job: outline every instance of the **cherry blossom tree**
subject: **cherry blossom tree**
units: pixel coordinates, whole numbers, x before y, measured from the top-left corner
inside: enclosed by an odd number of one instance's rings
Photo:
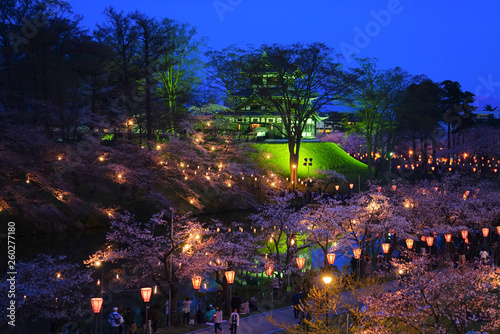
[[[495,292],[499,285],[500,271],[496,268],[477,264],[456,268],[442,267],[436,270],[430,270],[436,266],[433,259],[427,256],[416,256],[409,262],[394,262],[396,270],[404,272],[404,278],[400,282],[400,289],[392,293],[376,294],[369,294],[361,299],[367,306],[367,314],[372,322],[392,332],[417,333],[466,333],[471,324],[477,323],[484,332],[498,329],[499,323],[500,303]],[[387,323],[386,319],[392,320]]]
[[[54,257],[42,254],[30,261],[17,263],[16,268],[17,274],[14,282],[9,281],[9,275],[5,278],[0,286],[1,291],[9,291],[9,284],[15,284],[15,290],[16,310],[14,319],[7,317],[10,311],[3,307],[0,325],[6,325],[6,322],[13,320],[17,328],[29,327],[32,322],[38,319],[43,319],[51,321],[51,329],[53,333],[59,333],[65,323],[90,312],[90,294],[92,286],[91,271],[83,268],[79,265],[68,262],[64,256]],[[3,305],[9,305],[7,293],[2,294]]]

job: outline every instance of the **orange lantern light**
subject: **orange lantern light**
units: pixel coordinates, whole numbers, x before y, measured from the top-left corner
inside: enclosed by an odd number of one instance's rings
[[[488,237],[489,233],[489,228],[482,228],[482,233],[485,238]]]
[[[497,233],[500,234],[500,226],[497,226]]]
[[[191,278],[194,290],[199,290],[201,286],[202,278],[201,276],[195,276]]]
[[[406,240],[406,244],[408,249],[412,249],[414,242],[414,240],[410,238],[407,238]]]
[[[91,303],[92,309],[95,314],[100,313],[103,302],[103,298],[91,298]]]
[[[350,189],[353,189],[354,185],[352,182],[351,184],[349,184]]]
[[[467,239],[468,233],[468,231],[466,230],[462,230],[461,233],[463,239]]]
[[[152,289],[151,287],[144,287],[146,288],[141,288],[141,295],[143,299],[144,302],[147,303],[149,302],[151,297]]]
[[[377,188],[378,193],[379,192],[381,192],[381,188],[379,185]]]
[[[449,242],[447,243],[451,242],[452,235],[451,233],[448,233],[444,234],[444,235],[446,242]]]
[[[421,241],[424,242],[426,241],[426,236],[422,235],[424,236],[421,236]]]
[[[331,253],[327,254],[327,260],[330,265],[333,265],[335,260],[336,256],[334,253]]]
[[[297,257],[296,260],[297,265],[299,269],[303,269],[305,264],[305,261],[306,259],[302,257]]]
[[[433,244],[434,237],[430,236],[428,237],[426,237],[426,242],[429,247],[431,247]]]
[[[268,265],[265,270],[265,272],[268,277],[272,275],[274,271],[274,269],[273,265]]]
[[[354,258],[356,259],[360,259],[362,251],[362,249],[360,248],[357,248],[353,249]]]
[[[396,185],[392,185],[392,189],[394,192],[397,188],[397,186]]]
[[[382,243],[382,247],[384,254],[387,254],[389,251],[390,247],[390,243]]]
[[[226,271],[225,274],[226,279],[228,283],[228,284],[232,284],[234,283],[235,273],[234,271]]]
[[[335,185],[336,192],[337,191],[338,191],[340,187],[339,185]]]

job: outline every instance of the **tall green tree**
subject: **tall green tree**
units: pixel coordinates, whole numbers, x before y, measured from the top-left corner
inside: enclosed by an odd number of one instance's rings
[[[356,113],[358,117],[358,121],[350,128],[355,132],[363,134],[366,141],[368,173],[369,178],[373,176],[373,164],[376,153],[380,153],[387,166],[390,158],[390,154],[397,140],[397,125],[395,121],[395,108],[399,103],[407,87],[419,78],[410,75],[405,71],[398,67],[393,69],[385,70],[379,69],[376,64],[377,59],[357,59],[360,66],[354,69],[358,77],[353,90],[350,96],[351,100],[350,106]]]
[[[258,76],[262,65],[266,66],[266,71],[273,71],[272,84],[263,81],[253,83],[253,87],[264,100],[281,118],[283,126],[280,130],[286,139],[288,144],[290,172],[290,182],[297,183],[297,168],[299,161],[299,156],[302,137],[308,120],[314,116],[322,107],[344,101],[350,93],[351,86],[354,80],[354,76],[343,69],[333,49],[321,43],[302,44],[298,43],[290,45],[281,45],[277,44],[265,45],[259,50],[259,54],[255,54],[253,63],[246,71],[252,76]],[[260,54],[264,54],[261,58]]]

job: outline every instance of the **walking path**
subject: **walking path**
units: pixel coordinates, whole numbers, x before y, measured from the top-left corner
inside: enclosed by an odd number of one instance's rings
[[[277,327],[268,320],[268,316],[272,315],[272,317],[277,323],[296,324],[299,320],[294,318],[293,311],[293,306],[287,307],[267,312],[260,313],[244,318],[240,318],[240,325],[238,328],[238,334],[264,334],[279,333],[283,331]],[[398,280],[385,283],[384,292],[389,290],[394,291],[398,290]],[[203,333],[214,333],[214,326],[208,326],[207,328],[186,333],[186,334]],[[350,292],[346,292],[341,295],[341,297],[345,301],[354,302]],[[222,327],[225,333],[230,333],[229,326],[227,322],[222,324]]]

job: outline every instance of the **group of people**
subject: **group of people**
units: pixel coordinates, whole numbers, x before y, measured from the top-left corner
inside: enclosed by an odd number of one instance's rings
[[[135,322],[135,312],[129,306],[123,314],[123,315],[118,312],[118,307],[114,307],[113,312],[109,314],[108,322],[111,327],[111,334],[134,334],[137,330],[137,326]],[[141,312],[142,318],[142,324],[144,329],[144,333],[156,333],[159,317],[158,308],[154,308],[148,315],[146,320],[146,315],[144,311]]]

